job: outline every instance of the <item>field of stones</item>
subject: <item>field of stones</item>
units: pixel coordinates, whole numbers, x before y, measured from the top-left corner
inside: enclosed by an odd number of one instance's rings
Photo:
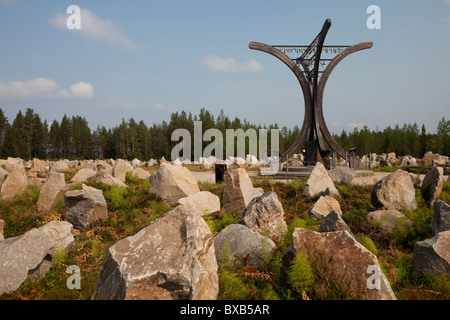
[[[268,176],[262,177],[247,163],[231,165],[225,173],[223,182],[214,183],[214,167],[208,162],[197,164],[151,160],[147,162],[120,159],[72,161],[66,160],[52,161],[9,158],[0,162],[0,300],[98,300],[121,299],[168,300],[173,299],[208,300],[221,299],[256,300],[360,300],[403,300],[450,300],[450,178],[441,158],[430,161],[422,175],[409,173],[394,160],[380,180],[370,176],[372,183],[355,183],[358,172],[343,165],[327,171],[319,162],[307,178],[280,181]]]

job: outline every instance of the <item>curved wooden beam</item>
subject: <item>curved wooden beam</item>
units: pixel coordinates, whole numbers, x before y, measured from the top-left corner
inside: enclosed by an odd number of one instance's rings
[[[305,114],[303,124],[299,134],[296,140],[291,147],[287,150],[280,156],[280,160],[299,149],[305,140],[308,132],[309,124],[313,118],[313,102],[310,89],[310,85],[303,74],[302,70],[300,69],[294,61],[282,52],[269,45],[261,43],[255,42],[250,42],[249,47],[250,49],[264,52],[270,54],[274,56],[280,60],[293,72],[300,84],[303,94],[305,106]]]
[[[314,112],[313,116],[314,118],[314,123],[315,127],[314,130],[316,134],[319,145],[319,150],[325,150],[325,145],[324,147],[323,139],[320,128],[321,126],[320,119],[316,116],[317,112],[316,109],[318,105],[314,102],[317,100],[319,71],[320,64],[320,60],[323,46],[327,33],[331,26],[331,20],[327,19],[324,24],[319,37],[316,49],[314,65],[314,71],[312,87],[313,96]]]
[[[340,62],[346,57],[351,54],[359,51],[371,48],[374,44],[371,42],[364,42],[357,44],[353,45],[347,48],[338,54],[328,65],[325,69],[320,79],[318,86],[317,95],[317,99],[315,102],[315,115],[320,123],[320,130],[325,140],[330,146],[333,150],[337,152],[342,158],[346,158],[346,152],[333,138],[326,125],[323,115],[323,99],[324,89],[328,79],[331,73],[337,65]]]

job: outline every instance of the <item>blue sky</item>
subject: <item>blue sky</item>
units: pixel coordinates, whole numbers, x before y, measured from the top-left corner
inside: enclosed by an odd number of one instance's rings
[[[131,117],[149,125],[169,119],[171,112],[184,110],[196,114],[204,107],[217,116],[221,108],[231,118],[238,117],[259,124],[275,123],[290,128],[303,122],[304,108],[301,90],[293,74],[277,58],[248,48],[249,42],[254,41],[270,44],[309,44],[321,29],[325,19],[330,18],[332,22],[325,44],[354,44],[370,40],[375,44],[371,49],[355,53],[341,62],[328,80],[324,98],[324,116],[330,130],[337,133],[366,125],[371,129],[383,129],[389,125],[409,123],[425,124],[428,132],[434,132],[441,117],[450,118],[450,0],[344,1],[233,1],[194,0],[190,1],[126,1],[0,0],[0,105],[11,122],[19,111],[31,107],[47,121],[60,120],[64,114],[85,116],[93,129],[99,124],[110,128]],[[373,3],[381,8],[381,30],[370,30],[366,27],[367,7]],[[68,16],[66,9],[70,4],[81,7],[81,30],[69,30],[65,25]]]

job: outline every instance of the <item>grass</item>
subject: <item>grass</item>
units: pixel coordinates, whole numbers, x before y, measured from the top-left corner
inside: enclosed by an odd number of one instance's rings
[[[291,243],[294,228],[303,228],[317,231],[321,222],[308,214],[318,197],[310,199],[302,195],[307,179],[295,179],[289,182],[279,182],[267,178],[253,180],[254,186],[263,188],[265,192],[272,191],[276,192],[283,206],[288,230],[282,237],[274,240],[276,247],[272,255],[266,254],[259,268],[239,263],[233,266],[225,263],[219,272],[219,299],[241,300],[268,299],[359,299],[358,293],[349,292],[346,282],[338,277],[328,265],[319,259],[312,260],[305,254],[299,254],[294,260],[290,277],[283,271],[282,256]],[[86,184],[102,190],[108,206],[109,218],[105,221],[97,221],[84,230],[74,230],[76,247],[67,254],[57,252],[53,265],[45,277],[37,282],[27,281],[15,292],[2,295],[0,299],[57,300],[88,300],[91,296],[104,259],[110,247],[119,240],[134,234],[168,211],[170,207],[154,194],[149,194],[149,180],[140,180],[129,174],[126,179],[127,188],[117,188],[97,183]],[[336,198],[340,204],[344,219],[360,243],[377,256],[383,271],[388,278],[398,299],[450,299],[450,278],[444,275],[428,275],[414,276],[412,272],[412,259],[414,243],[431,237],[431,218],[434,212],[423,199],[419,188],[415,188],[418,208],[404,213],[412,225],[399,224],[392,232],[388,232],[368,218],[368,213],[373,211],[370,195],[373,187],[343,184],[335,184],[342,196]],[[5,238],[18,236],[33,228],[37,228],[53,220],[62,220],[65,212],[64,201],[59,201],[53,211],[45,213],[37,212],[36,205],[40,190],[32,187],[8,201],[0,199],[0,219],[5,220]],[[230,224],[239,222],[240,216],[221,211],[204,217],[214,236]],[[67,267],[73,265],[79,266],[81,270],[81,290],[69,290],[65,284],[70,274],[66,273]],[[200,182],[199,186],[201,191],[209,191],[219,196],[222,204],[223,183]],[[450,199],[450,185],[445,181],[440,199],[448,203]],[[73,188],[82,187],[74,184]]]

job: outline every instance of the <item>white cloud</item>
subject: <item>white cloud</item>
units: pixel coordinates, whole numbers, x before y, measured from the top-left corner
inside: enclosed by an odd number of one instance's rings
[[[111,45],[127,49],[135,52],[139,52],[138,48],[120,28],[114,25],[112,21],[107,19],[103,19],[99,17],[94,13],[86,9],[81,9],[81,14],[80,18],[81,24],[81,28],[77,30],[69,30],[67,27],[67,20],[70,15],[68,14],[59,13],[49,21],[54,26],[72,33],[81,35],[92,40],[107,43]]]
[[[254,73],[263,71],[263,66],[255,60],[248,60],[243,63],[239,63],[233,58],[222,58],[214,55],[210,55],[203,59],[202,63],[206,65],[210,71],[214,72],[235,73]]]
[[[367,125],[365,123],[361,123],[349,122],[351,123],[347,123],[347,126],[352,129],[357,128],[361,129],[362,128]]]
[[[163,105],[160,103],[154,103],[153,105],[154,109],[158,111],[169,112],[175,112],[175,109],[171,107],[167,107]]]
[[[101,107],[110,109],[111,108],[116,108],[132,110],[136,109],[137,107],[135,103],[131,101],[117,97],[112,97],[111,99],[104,104],[102,105],[104,106]]]
[[[77,83],[70,86],[69,90],[61,89],[59,85],[52,79],[40,77],[26,81],[12,81],[6,82],[0,81],[0,99],[17,100],[28,100],[36,98],[53,98],[76,99],[89,99],[93,97],[93,88],[91,84],[84,82]]]

